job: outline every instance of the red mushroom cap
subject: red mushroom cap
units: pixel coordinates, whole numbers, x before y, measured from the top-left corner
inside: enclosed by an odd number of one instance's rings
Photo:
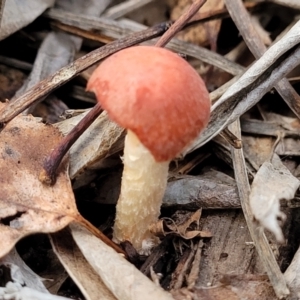
[[[208,123],[210,112],[210,102],[209,95],[203,81],[195,70],[183,59],[176,54],[166,49],[152,46],[137,46],[122,50],[109,57],[93,72],[86,89],[94,92],[98,100],[107,112],[111,119],[123,127],[129,129],[136,134],[141,142],[152,154],[157,161],[169,161],[177,155],[196,138]]]

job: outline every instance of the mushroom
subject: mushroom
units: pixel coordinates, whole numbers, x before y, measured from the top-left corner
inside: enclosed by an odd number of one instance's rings
[[[121,190],[116,210],[116,217],[114,227],[114,240],[118,242],[130,241],[139,253],[149,253],[150,249],[159,242],[149,230],[149,226],[157,221],[160,214],[160,209],[167,182],[169,162],[178,155],[195,139],[208,123],[210,112],[210,98],[204,83],[196,71],[182,58],[176,54],[166,49],[152,46],[134,46],[120,51],[109,57],[93,72],[86,89],[94,92],[98,100],[106,111],[111,119],[127,130],[125,141],[123,162],[124,168],[122,177]]]

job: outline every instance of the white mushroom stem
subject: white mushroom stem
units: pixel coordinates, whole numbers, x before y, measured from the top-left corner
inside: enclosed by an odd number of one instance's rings
[[[147,148],[145,148],[134,133],[128,130],[125,140],[124,155],[123,161],[124,167],[121,186],[121,190],[117,206],[116,218],[114,228],[114,240],[118,242],[129,240],[139,253],[147,253],[159,241],[149,231],[149,226],[157,221],[160,214],[160,208],[162,203],[162,199],[166,188],[169,162],[156,162],[155,159]]]

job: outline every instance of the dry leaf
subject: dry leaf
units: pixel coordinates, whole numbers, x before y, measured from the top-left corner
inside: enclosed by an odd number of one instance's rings
[[[39,232],[54,232],[63,228],[71,221],[78,216],[77,210],[69,178],[67,172],[67,164],[65,160],[60,168],[56,185],[52,187],[45,186],[37,179],[44,159],[61,139],[61,135],[57,129],[37,122],[35,118],[31,116],[18,116],[13,120],[1,131],[0,148],[0,180],[1,184],[0,197],[0,238],[1,242],[0,257],[2,257],[10,251],[18,240],[27,235]]]
[[[47,267],[44,271],[40,272],[39,271],[39,275],[43,277],[45,279],[43,283],[49,292],[56,295],[62,287],[65,282],[69,277],[68,273],[67,273],[52,249],[47,252]]]
[[[7,1],[4,1],[4,7],[2,15],[0,36],[0,40],[1,40],[13,33],[29,24],[38,17],[41,13],[54,4],[55,0],[29,0],[25,1],[21,0],[11,0]]]
[[[115,296],[118,300],[136,300],[140,299],[147,300],[174,300],[170,294],[155,284],[119,254],[105,244],[100,240],[96,238],[89,232],[78,224],[72,223],[70,225],[72,236],[83,254],[89,263],[100,276],[103,281]]]
[[[214,49],[216,42],[221,24],[221,20],[215,20],[208,22],[204,23],[185,30],[178,35],[182,40],[189,42],[199,45],[205,45],[210,44]],[[180,0],[174,1],[174,0],[170,2],[176,2],[176,4],[172,10],[171,15],[171,20],[177,20],[183,13],[192,3],[192,0]],[[208,13],[214,11],[222,9],[224,6],[223,0],[209,0],[199,9],[200,14],[204,13]]]
[[[242,138],[243,149],[245,157],[250,163],[253,168],[257,171],[260,167],[270,156],[273,150],[273,146],[275,141],[275,138],[263,136],[257,136],[244,135]]]
[[[19,255],[15,248],[12,251],[0,260],[0,265],[5,265],[5,266],[10,268],[10,273],[11,279],[14,282],[30,288],[33,288],[38,291],[45,293],[49,293],[42,281],[42,278],[31,270],[25,263]]]
[[[51,242],[53,249],[70,276],[77,285],[83,294],[86,300],[116,300],[116,299],[107,288],[99,276],[90,265],[84,257],[77,246],[72,237],[68,229],[66,228],[59,232],[51,235]]]
[[[200,217],[201,217],[202,209],[199,209],[185,220],[183,223],[177,225],[172,219],[168,218],[163,218],[156,223],[151,226],[150,231],[154,234],[158,236],[165,236],[171,234],[179,236],[185,239],[191,239],[195,237],[207,238],[212,237],[211,233],[207,231],[202,231],[198,230]],[[196,230],[190,228],[196,222]]]
[[[17,92],[12,100],[17,98],[42,80],[49,76],[53,74],[58,70],[65,66],[74,59],[76,47],[72,38],[68,34],[61,32],[50,32],[43,41],[39,49],[34,63],[33,68],[30,74],[21,88]]]
[[[24,74],[21,70],[13,69],[2,64],[0,64],[0,99],[2,100],[6,99],[10,99],[21,86],[26,77],[25,72]]]
[[[300,184],[299,180],[291,174],[289,170],[283,165],[278,155],[274,154],[271,160],[264,163],[258,171],[253,181],[250,196],[250,204],[254,217],[259,221],[262,226],[272,232],[275,236],[278,242],[284,242],[284,237],[280,227],[279,221],[283,221],[286,217],[284,213],[280,211],[280,200],[283,199],[289,200],[293,198]]]
[[[295,299],[298,299],[300,295],[300,279],[299,275],[300,271],[300,248],[298,248],[298,249],[294,256],[292,261],[288,267],[284,274],[284,277],[290,289],[292,295],[295,296]]]
[[[8,282],[5,287],[0,287],[0,299],[3,300],[71,300],[71,299],[55,295],[49,294],[44,293],[28,287],[22,285],[18,283]]]

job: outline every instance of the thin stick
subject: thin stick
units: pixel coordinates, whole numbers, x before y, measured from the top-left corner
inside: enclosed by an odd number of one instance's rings
[[[51,27],[53,27],[55,31],[56,29],[60,30],[83,38],[95,41],[102,43],[107,44],[115,40],[115,39],[112,38],[102,34],[98,32],[96,33],[89,30],[85,30],[77,27],[65,24],[58,22],[51,22]]]
[[[80,215],[78,215],[76,219],[74,221],[80,224],[95,236],[97,237],[107,245],[111,247],[113,249],[118,253],[123,254],[126,259],[127,255],[117,244],[116,244],[105,235],[97,228],[87,220]]]
[[[232,19],[236,25],[246,44],[256,59],[260,58],[264,54],[267,49],[256,30],[248,13],[241,0],[231,1],[233,0],[225,0],[225,4]],[[300,119],[300,97],[292,86],[286,78],[282,78],[275,86],[275,88],[290,108],[296,115]]]
[[[140,43],[159,36],[169,28],[169,22],[162,23],[140,32],[131,34],[125,37],[110,43],[89,53],[56,72],[51,76],[48,77],[37,84],[13,102],[9,102],[0,113],[0,126],[4,125],[41,98],[45,96],[62,85],[78,75],[81,72],[108,56],[120,50]]]
[[[56,180],[56,173],[59,166],[64,156],[70,148],[78,138],[94,121],[98,117],[103,110],[98,102],[81,121],[72,129],[70,133],[63,138],[58,145],[44,161],[43,168],[39,176],[39,180],[43,183],[49,185],[53,185]]]
[[[135,32],[143,30],[144,26],[139,23],[131,21],[130,23],[122,23],[112,20],[99,17],[93,17],[70,13],[56,9],[51,9],[43,15],[46,17],[64,24],[83,29],[83,30],[100,31],[102,36],[118,39],[123,36],[127,36],[131,32]],[[174,38],[168,43],[168,48],[176,52],[183,53],[206,63],[210,64],[235,76],[243,73],[244,69],[242,66],[225,58],[221,55],[199,46]]]
[[[264,233],[258,225],[254,223],[252,213],[249,202],[250,187],[245,164],[244,154],[242,149],[236,149],[232,147],[231,149],[235,178],[237,182],[238,191],[240,198],[241,204],[250,234],[261,262],[265,268],[271,283],[277,296],[281,299],[287,296],[289,293],[284,277],[280,270],[268,241]],[[229,129],[239,138],[241,138],[240,122],[238,120],[230,125]]]
[[[193,2],[193,3],[185,13],[174,23],[172,25],[167,32],[165,32],[155,45],[155,46],[159,47],[163,47],[181,30],[187,23],[198,11],[204,4],[207,0],[197,0]]]
[[[32,69],[32,64],[16,59],[0,55],[0,63],[15,68],[26,71],[31,71]]]
[[[237,138],[228,128],[225,128],[221,133],[220,131],[220,136],[226,140],[230,145],[236,149],[241,149],[242,147],[242,143],[241,139]]]

